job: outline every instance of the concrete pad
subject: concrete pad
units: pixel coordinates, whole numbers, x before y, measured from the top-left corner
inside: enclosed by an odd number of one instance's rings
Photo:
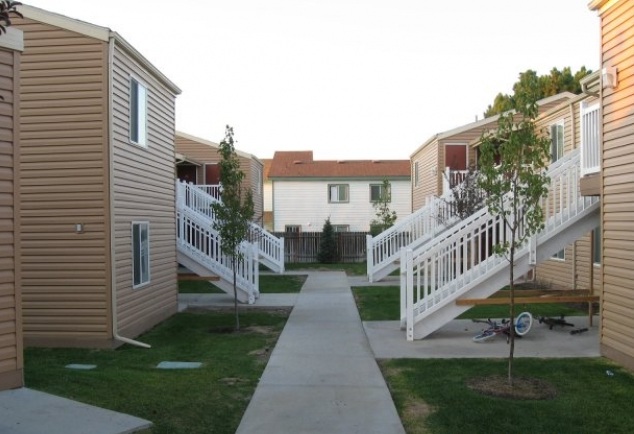
[[[121,434],[130,433],[151,427],[152,423],[143,419],[96,407],[26,388],[0,392],[0,433],[5,434]]]
[[[363,323],[369,342],[377,359],[389,358],[503,358],[508,356],[508,346],[503,336],[497,336],[479,344],[472,341],[473,336],[485,328],[486,324],[476,323],[470,320],[454,320],[424,339],[411,342],[406,341],[405,331],[400,329],[400,321],[372,321]],[[576,328],[588,327],[588,331],[580,334],[570,335],[571,327],[562,328],[557,326],[550,330],[547,325],[539,323],[535,320],[529,333],[516,341],[514,357],[600,357],[599,342],[598,318],[594,318],[594,326],[590,327],[587,317],[565,317]]]
[[[81,370],[91,370],[95,369],[98,365],[90,364],[69,364],[64,367],[68,369]]]
[[[276,434],[289,433],[314,434],[318,433],[329,434],[405,434],[387,387],[285,386],[262,385],[258,387],[236,434]]]

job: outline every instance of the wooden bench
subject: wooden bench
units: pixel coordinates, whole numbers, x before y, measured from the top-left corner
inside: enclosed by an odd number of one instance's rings
[[[559,290],[515,290],[515,305],[526,304],[565,303],[588,303],[589,325],[592,326],[593,307],[593,303],[600,301],[600,296],[591,294],[587,291]],[[460,306],[483,305],[506,305],[510,304],[510,300],[509,291],[499,291],[492,296],[486,299],[463,298],[456,300],[456,305]]]
[[[219,281],[220,277],[216,275],[212,275],[200,276],[196,274],[190,273],[178,273],[178,280],[181,281]]]

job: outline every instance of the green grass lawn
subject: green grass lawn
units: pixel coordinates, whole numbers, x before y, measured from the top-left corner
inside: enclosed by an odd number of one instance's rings
[[[295,293],[299,292],[307,277],[306,275],[259,275],[259,288],[261,293]],[[223,293],[223,291],[216,287],[213,283],[206,281],[197,281],[179,281],[179,293]]]
[[[573,433],[631,433],[634,426],[634,413],[632,409],[632,398],[634,394],[634,375],[604,359],[594,358],[590,359],[515,359],[515,376],[531,377],[548,381],[557,388],[557,396],[551,400],[514,400],[485,396],[471,390],[466,386],[465,381],[471,378],[492,375],[506,375],[507,360],[471,359],[418,359],[382,360],[381,366],[408,434],[429,433],[435,434],[476,433],[556,433],[560,434]],[[606,370],[612,371],[615,375],[607,376]]]
[[[267,359],[286,321],[287,311],[268,313],[248,310],[240,313],[241,329],[240,333],[232,333],[235,321],[232,313],[209,311],[178,314],[137,339],[153,346],[150,350],[126,345],[116,350],[26,348],[25,353],[25,382],[28,387],[98,406],[134,415],[154,422],[155,426],[150,432],[154,434],[173,433],[222,433],[231,434],[235,432],[262,373]],[[202,362],[203,368],[192,370],[161,370],[154,368],[160,361],[179,361]],[[66,369],[65,365],[71,363],[97,364],[96,370],[84,371]]]
[[[332,264],[310,263],[289,263],[285,264],[285,269],[288,271],[304,270],[325,271],[345,271],[347,275],[355,276],[358,275],[366,275],[367,271],[367,266],[365,262],[360,263],[340,263]]]
[[[400,288],[396,286],[366,286],[352,288],[362,321],[386,321],[399,319],[400,305]],[[564,303],[530,304],[516,303],[514,312],[530,311],[534,317],[545,316],[553,317],[579,315],[587,315],[587,310],[580,310]],[[494,318],[504,318],[509,316],[509,307],[505,305],[482,305],[473,307],[457,318],[461,319]]]

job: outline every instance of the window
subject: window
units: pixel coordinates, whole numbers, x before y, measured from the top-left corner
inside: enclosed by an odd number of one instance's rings
[[[337,225],[332,225],[333,231],[334,232],[348,232],[349,230],[349,225],[343,224],[335,224]]]
[[[601,229],[599,225],[598,227],[593,230],[592,234],[593,240],[592,238],[593,244],[593,263],[597,265],[601,264],[602,257],[601,246]]]
[[[554,162],[561,158],[564,152],[564,124],[562,120],[561,122],[551,125],[550,129],[551,137],[551,161]]]
[[[288,233],[300,233],[301,231],[301,225],[286,225],[285,228],[285,232]]]
[[[565,249],[563,249],[553,255],[552,258],[554,259],[561,260],[565,260]]]
[[[387,202],[391,202],[391,186],[388,186],[387,191],[388,192],[384,192],[384,184],[370,184],[370,202],[376,202],[381,201],[382,197],[386,194],[387,196]]]
[[[413,168],[414,174],[413,173],[414,180],[414,185],[417,186],[419,185],[419,162],[417,161],[415,162],[414,163],[414,170]]]
[[[329,203],[343,203],[349,201],[349,185],[345,184],[332,184],[328,186],[329,197],[328,198]]]
[[[144,146],[146,145],[147,111],[147,90],[144,85],[134,78],[130,78],[130,138],[131,142]]]
[[[150,278],[149,247],[149,222],[132,222],[132,247],[133,269],[133,288],[143,285],[149,282]]]

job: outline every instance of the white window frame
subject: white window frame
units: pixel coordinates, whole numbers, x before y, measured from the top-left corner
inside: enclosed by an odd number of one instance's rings
[[[416,161],[415,160],[413,169],[414,173],[414,185],[415,187],[419,186],[419,172],[420,170],[418,161]]]
[[[550,125],[551,144],[550,148],[551,152],[551,162],[555,162],[564,156],[565,148],[565,123],[563,119]],[[561,127],[561,144],[558,139],[557,142],[554,141],[559,138],[558,134],[553,134],[553,130],[557,131],[557,127]]]
[[[348,224],[332,224],[333,232],[349,232],[350,230],[350,225]]]
[[[598,173],[600,170],[600,151],[601,147],[600,126],[600,105],[598,102],[590,104],[584,101],[580,103],[580,120],[581,142],[580,147],[581,169],[581,175],[584,176],[589,174]],[[590,149],[591,144],[596,145],[596,149]],[[599,151],[597,152],[589,152],[589,150]]]
[[[373,183],[369,185],[370,204],[371,203],[376,203],[380,201],[383,194],[383,183]],[[379,189],[378,198],[374,199],[372,194],[373,188],[377,188]],[[391,183],[388,188],[388,202],[391,203]]]
[[[150,282],[150,223],[147,221],[133,221],[131,225],[131,239],[132,273],[132,285],[133,289],[139,288],[146,285]],[[138,235],[134,228],[139,228]],[[143,237],[143,231],[145,231],[145,240]]]
[[[349,203],[350,199],[350,195],[349,184],[343,184],[340,183],[336,184],[328,184],[328,203]],[[345,188],[345,199],[340,199],[341,194],[340,193],[340,188]],[[333,189],[336,188],[337,190],[336,198],[333,199]]]
[[[558,261],[565,261],[565,248],[559,251],[554,254],[553,255],[551,259]]]
[[[145,83],[134,76],[130,76],[129,85],[129,138],[131,143],[145,147],[147,146],[147,107],[148,87]],[[135,92],[137,96],[135,106],[133,99]]]
[[[593,252],[592,250],[593,264],[595,266],[601,266],[602,261],[601,230],[601,226],[597,226],[592,232],[593,242]]]

